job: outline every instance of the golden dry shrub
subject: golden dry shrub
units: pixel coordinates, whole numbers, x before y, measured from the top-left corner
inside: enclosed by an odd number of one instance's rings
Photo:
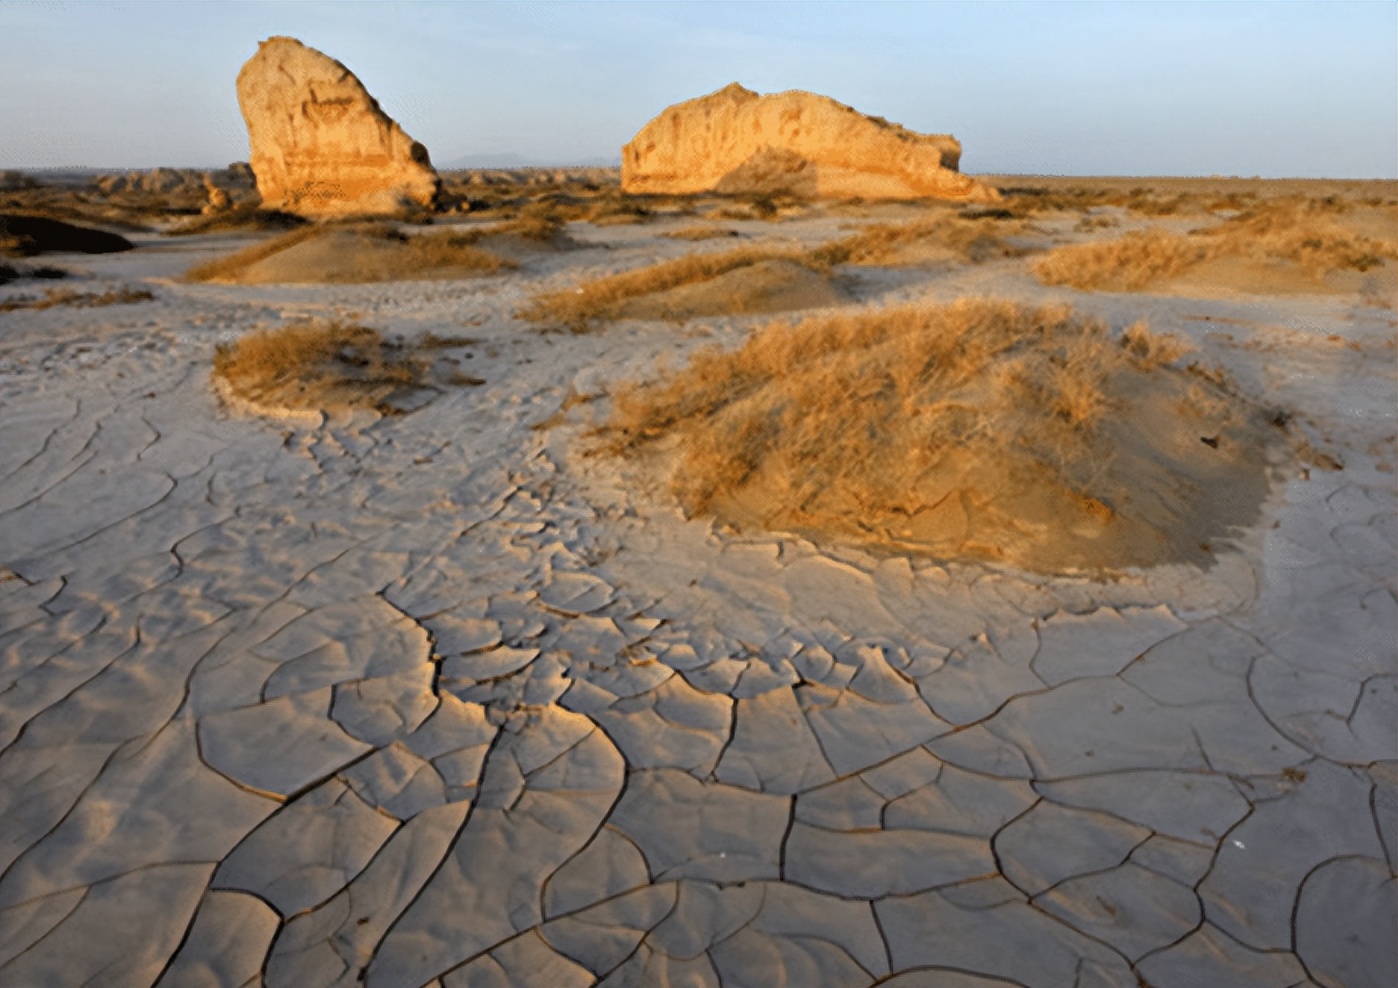
[[[1346,227],[1340,217],[1352,212],[1354,207],[1343,199],[1329,196],[1318,198],[1287,197],[1264,201],[1212,228],[1196,231],[1191,235],[1216,241],[1218,252],[1229,255],[1294,262],[1313,277],[1346,270],[1364,272],[1398,258],[1398,242],[1391,238],[1367,236]],[[1394,229],[1390,220],[1386,228]]]
[[[1265,270],[1289,271],[1317,287],[1328,276],[1349,271],[1364,273],[1398,258],[1398,243],[1391,239],[1370,237],[1346,227],[1340,219],[1353,208],[1335,197],[1312,199],[1292,196],[1264,200],[1214,226],[1177,234],[1157,229],[1133,231],[1118,239],[1059,247],[1036,259],[1032,268],[1044,284],[1064,284],[1084,290],[1136,291],[1181,277],[1221,261],[1251,265],[1257,274]],[[1258,289],[1281,287],[1264,279],[1241,277],[1236,270],[1219,274],[1244,288],[1255,283]]]
[[[670,470],[669,489],[690,514],[710,514],[739,529],[766,528],[952,558],[986,558],[1051,573],[1209,560],[1215,544],[1254,519],[1268,488],[1266,461],[1276,437],[1264,414],[1236,397],[1227,385],[1171,364],[1188,348],[1139,324],[1120,334],[1063,306],[1032,308],[1000,300],[966,299],[947,305],[865,310],[766,326],[735,350],[702,350],[681,370],[615,387],[611,417],[599,432],[611,452],[636,456]]]
[[[538,295],[518,312],[519,317],[535,322],[556,323],[580,332],[597,320],[623,317],[626,304],[633,300],[716,279],[731,272],[772,262],[802,268],[823,278],[828,275],[828,266],[798,250],[783,248],[746,246],[727,251],[689,255],[638,269],[590,280],[574,287]],[[730,312],[743,312],[742,292],[728,292]],[[745,311],[769,311],[762,309],[749,309]]]
[[[1084,290],[1137,291],[1153,283],[1179,276],[1214,256],[1218,256],[1218,245],[1190,237],[1181,236],[1158,230],[1131,231],[1119,239],[1059,247],[1036,259],[1031,266],[1041,282],[1051,285],[1066,285]]]
[[[263,414],[315,413],[369,407],[386,413],[394,410],[386,402],[394,393],[425,386],[426,362],[385,340],[377,330],[334,322],[312,322],[268,330],[254,331],[216,349],[212,375],[216,390],[231,405]]]
[[[943,211],[931,216],[907,222],[874,224],[851,235],[815,248],[811,253],[812,258],[825,264],[896,265],[948,259],[978,263],[1000,257],[1013,256],[1018,252],[1005,241],[1004,236],[1026,232],[1027,225],[1020,221],[991,225],[976,216]]]
[[[525,214],[513,219],[494,224],[481,230],[476,236],[477,240],[492,237],[511,236],[541,244],[553,243],[565,237],[566,217],[551,211],[541,213]]]
[[[229,255],[199,265],[187,272],[184,280],[244,284],[283,283],[359,283],[456,277],[496,273],[514,268],[514,263],[477,245],[478,232],[449,230],[406,233],[391,223],[361,223],[306,226]]]
[[[284,231],[306,226],[310,221],[294,214],[262,208],[260,202],[255,203],[243,202],[223,211],[189,218],[167,230],[166,234],[172,236],[183,236],[236,231]]]

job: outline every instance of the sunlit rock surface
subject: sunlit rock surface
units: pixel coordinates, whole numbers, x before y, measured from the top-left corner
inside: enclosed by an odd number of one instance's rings
[[[249,133],[252,167],[264,207],[308,216],[394,214],[410,207],[432,207],[441,186],[425,147],[413,140],[380,107],[348,67],[289,37],[273,37],[261,43],[257,53],[244,65],[237,78],[238,98]]]

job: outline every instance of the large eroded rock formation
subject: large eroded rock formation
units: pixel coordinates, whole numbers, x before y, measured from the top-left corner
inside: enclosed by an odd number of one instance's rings
[[[671,106],[647,124],[623,149],[622,180],[626,192],[683,194],[706,191],[741,193],[790,193],[811,197],[904,199],[934,197],[963,201],[993,201],[999,197],[992,188],[958,172],[961,144],[951,135],[923,135],[859,112],[830,98],[798,90],[762,96],[735,83],[710,95]]]
[[[265,207],[311,216],[395,213],[405,208],[433,206],[441,185],[424,146],[412,140],[381,108],[347,67],[289,37],[273,37],[259,44],[258,52],[242,67],[237,80],[238,99],[249,131],[252,169]]]

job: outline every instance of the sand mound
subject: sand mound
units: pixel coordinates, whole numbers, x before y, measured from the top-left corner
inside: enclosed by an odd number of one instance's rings
[[[776,259],[759,262],[724,273],[706,281],[682,286],[626,301],[614,309],[616,318],[681,320],[736,313],[769,313],[832,306],[846,301],[846,295],[827,277],[804,265],[789,260]]]
[[[996,201],[995,190],[958,172],[961,146],[953,136],[917,134],[814,93],[795,91],[762,96],[735,83],[715,93],[669,107],[650,122],[622,150],[622,187],[629,193],[689,193],[716,191],[728,194],[783,194],[809,197],[898,199],[934,197],[965,201]]]
[[[9,256],[30,256],[50,252],[66,252],[96,254],[127,251],[134,248],[134,244],[120,235],[73,224],[49,217],[30,214],[0,213],[0,251]]]
[[[836,304],[844,298],[837,285],[830,283],[830,265],[805,253],[782,248],[744,247],[728,251],[691,255],[583,283],[577,287],[541,294],[519,311],[519,316],[533,321],[560,323],[580,332],[596,320],[623,318],[660,318],[678,320],[703,315],[741,314]]]
[[[1348,292],[1384,293],[1385,286],[1398,287],[1394,274],[1398,253],[1391,217],[1376,225],[1368,211],[1352,217],[1337,215],[1328,200],[1283,200],[1265,202],[1215,225],[1180,235],[1157,229],[1134,231],[1114,240],[1058,247],[1034,263],[1034,271],[1045,284],[1065,284],[1085,290],[1129,292],[1167,284],[1180,289],[1224,289],[1265,294]]]
[[[432,208],[442,187],[425,147],[412,139],[381,108],[351,71],[339,62],[288,37],[274,37],[260,43],[258,51],[242,68],[237,79],[238,100],[249,132],[251,164],[264,207],[310,216],[345,215],[394,215],[405,207]]]
[[[1015,256],[1022,253],[1003,238],[1029,232],[1029,225],[996,212],[968,215],[949,212],[906,222],[871,225],[850,236],[825,244],[813,251],[813,256],[832,264],[907,266],[948,262],[981,263],[998,258]]]
[[[317,417],[324,412],[369,408],[384,414],[401,414],[422,406],[447,386],[481,384],[479,380],[436,367],[423,353],[444,344],[439,338],[415,349],[389,342],[373,329],[336,323],[310,323],[251,333],[217,348],[212,375],[213,387],[228,405],[243,411],[274,417]]]
[[[387,224],[362,224],[358,225],[303,228],[192,269],[185,276],[187,280],[239,284],[300,283],[362,283],[402,280],[450,279],[497,272],[514,267],[513,262],[475,245],[478,235],[448,230],[406,234]]]
[[[572,250],[586,246],[568,235],[565,221],[555,216],[547,215],[524,215],[516,218],[468,228],[457,228],[456,234],[511,259],[524,259],[542,252],[552,252]]]
[[[1177,562],[1205,564],[1230,535],[1255,521],[1269,488],[1268,465],[1285,440],[1272,416],[1240,399],[1220,377],[1173,364],[1184,348],[1137,325],[1115,339],[1105,326],[1062,307],[1028,308],[993,300],[963,300],[945,307],[916,307],[811,318],[795,326],[777,323],[757,332],[737,351],[703,351],[683,370],[652,383],[626,385],[616,390],[613,417],[604,430],[618,452],[652,452],[673,463],[672,490],[690,513],[709,513],[738,528],[768,528],[950,558],[987,558],[1042,572],[1100,571]]]

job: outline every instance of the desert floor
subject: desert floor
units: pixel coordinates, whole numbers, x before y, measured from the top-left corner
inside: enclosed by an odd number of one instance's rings
[[[607,413],[609,387],[715,343],[732,346],[771,315],[611,321],[577,334],[515,318],[532,294],[662,259],[745,244],[820,245],[863,223],[916,216],[915,206],[810,207],[763,219],[654,212],[639,223],[570,222],[571,250],[520,252],[517,271],[478,277],[353,285],[191,284],[182,272],[269,234],[131,235],[138,250],[102,256],[48,255],[78,292],[145,288],[154,298],[119,305],[16,308],[0,315],[0,983],[11,985],[825,985],[1384,985],[1398,979],[1398,718],[1395,314],[1377,268],[1336,288],[1255,294],[1214,279],[1109,294],[1039,283],[1031,252],[1153,226],[1184,231],[1202,220],[1101,204],[1036,211],[1009,256],[841,268],[853,306],[988,296],[1028,302],[1063,301],[1120,329],[1138,320],[1188,338],[1256,400],[1287,410],[1319,455],[1279,465],[1262,518],[1201,567],[1179,564],[1111,575],[1038,575],[980,562],[919,557],[687,519],[645,464],[598,455],[588,433]],[[360,411],[273,420],[224,408],[209,384],[216,344],[307,318],[341,319],[405,338],[461,337],[435,353],[482,383],[440,388],[404,415]],[[693,242],[660,236],[704,221],[738,236]],[[0,288],[0,303],[43,287],[23,280]]]

